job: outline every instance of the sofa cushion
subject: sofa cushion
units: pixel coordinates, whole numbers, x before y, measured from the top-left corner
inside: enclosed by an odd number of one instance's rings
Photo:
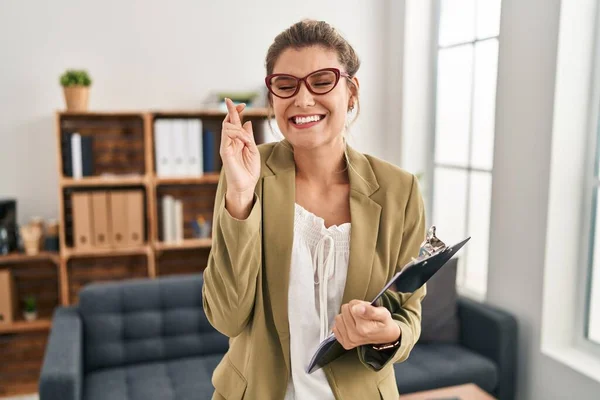
[[[396,379],[400,393],[407,393],[469,383],[474,383],[484,390],[491,392],[495,389],[498,383],[498,375],[497,366],[490,360],[461,346],[449,344],[417,344],[413,349],[409,358],[405,361],[394,365]]]
[[[456,285],[457,263],[458,259],[455,257],[447,262],[427,283],[427,294],[422,302],[422,312],[421,335],[418,343],[448,343],[459,344],[459,320],[457,312],[457,294]]]
[[[210,399],[214,391],[211,379],[214,370],[223,357],[223,354],[197,357],[183,358],[176,360],[127,366],[123,367],[99,370],[88,374],[85,378],[85,383],[83,400],[104,400],[108,399],[123,400],[189,400]]]
[[[101,368],[119,367],[130,364],[168,360],[183,357],[225,353],[228,348],[228,338],[214,329],[208,321],[202,306],[202,278],[199,274],[164,277],[156,280],[148,279],[133,279],[125,282],[97,283],[86,286],[80,293],[79,311],[83,320],[85,373]]]

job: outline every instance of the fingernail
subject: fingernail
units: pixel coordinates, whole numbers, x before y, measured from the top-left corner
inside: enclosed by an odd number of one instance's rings
[[[365,307],[361,305],[358,305],[354,307],[354,309],[355,313],[359,315],[363,314],[365,310]]]

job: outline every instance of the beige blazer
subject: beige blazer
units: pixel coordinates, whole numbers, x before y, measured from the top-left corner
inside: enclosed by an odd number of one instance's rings
[[[203,305],[209,321],[216,329],[230,338],[230,348],[214,372],[212,382],[216,390],[212,399],[283,400],[290,373],[290,334],[288,320],[288,287],[293,235],[295,192],[295,164],[292,153],[279,142],[260,145],[261,175],[256,187],[253,207],[247,220],[237,220],[224,208],[226,183],[222,172],[215,199],[212,247],[204,274]],[[349,170],[351,223],[350,254],[347,278],[342,305],[354,299],[371,301],[393,275],[413,257],[417,257],[420,245],[425,238],[425,218],[423,202],[417,181],[413,175],[389,163],[347,147],[351,166]],[[379,304],[388,308],[402,332],[400,347],[391,354],[377,352],[367,345],[353,349],[324,368],[327,378],[337,400],[392,399],[397,400],[399,396],[394,374],[393,364],[407,359],[421,332],[421,301],[427,292],[424,286],[411,295],[387,290]]]

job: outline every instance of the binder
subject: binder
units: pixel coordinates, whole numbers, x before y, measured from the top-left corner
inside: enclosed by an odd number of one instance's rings
[[[159,177],[165,177],[172,176],[172,168],[170,156],[171,150],[171,136],[170,132],[171,128],[170,120],[164,119],[157,119],[154,123],[155,155],[155,161],[156,175]]]
[[[172,125],[172,146],[171,157],[173,168],[173,175],[178,177],[189,175],[187,158],[186,141],[187,134],[186,134],[188,122],[184,119],[174,119],[170,121]]]
[[[111,229],[109,221],[109,211],[108,196],[106,191],[97,191],[90,194],[91,198],[93,221],[93,229],[94,243],[95,247],[102,248],[110,247],[112,242],[110,233]]]
[[[196,118],[192,118],[187,121],[186,139],[187,165],[189,175],[200,176],[203,174],[203,154],[202,131],[202,121]]]
[[[128,245],[135,246],[142,245],[145,239],[144,232],[144,205],[143,201],[144,199],[142,190],[126,191],[127,203],[127,210],[126,214],[127,222],[127,238],[126,240]]]
[[[80,249],[88,249],[93,247],[94,243],[92,219],[92,212],[91,197],[89,193],[85,192],[74,192],[71,197],[72,203],[73,225],[73,247]]]
[[[470,239],[469,237],[451,246],[447,246],[435,236],[435,225],[429,231],[426,239],[421,246],[419,257],[410,261],[397,273],[391,279],[371,302],[371,305],[375,306],[377,301],[392,284],[396,284],[396,291],[404,293],[412,293],[421,287],[455,255]],[[306,369],[307,373],[311,373],[323,367],[341,356],[348,351],[336,340],[333,332],[325,339],[319,345]]]
[[[0,326],[11,324],[17,319],[16,317],[18,308],[15,282],[10,270],[0,270]]]
[[[112,243],[114,247],[124,247],[128,245],[128,221],[127,214],[128,208],[127,201],[128,197],[127,192],[116,190],[110,192],[110,209],[111,231]]]

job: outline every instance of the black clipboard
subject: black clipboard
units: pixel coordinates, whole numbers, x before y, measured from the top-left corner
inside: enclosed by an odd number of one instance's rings
[[[412,260],[392,278],[372,301],[370,305],[376,305],[376,302],[391,285],[395,283],[397,292],[408,293],[412,293],[421,287],[451,259],[472,237],[468,237],[455,245],[449,246],[444,245],[441,249],[429,252],[425,252],[421,251],[422,255],[417,258]],[[333,332],[325,339],[319,345],[306,369],[309,374],[319,369],[338,358],[348,351],[335,338]],[[433,227],[433,236],[435,240],[435,227]]]

